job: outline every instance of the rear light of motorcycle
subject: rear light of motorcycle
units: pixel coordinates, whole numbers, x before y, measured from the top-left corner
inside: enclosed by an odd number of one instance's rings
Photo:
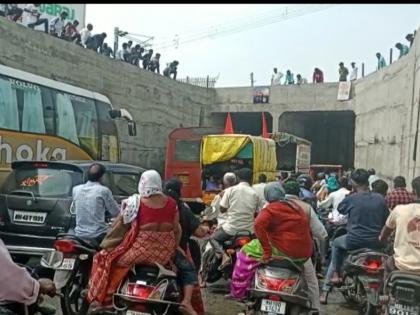
[[[271,295],[267,297],[269,300],[274,301],[281,301],[281,300],[280,296],[275,295]]]
[[[374,259],[366,259],[363,265],[364,270],[368,273],[372,273],[376,274],[380,272],[383,269],[382,262],[381,260]]]
[[[242,237],[237,239],[236,238],[235,244],[237,247],[241,247],[247,244],[251,241],[251,238],[249,237]]]
[[[368,284],[368,288],[373,289],[379,289],[380,287],[380,283],[378,282],[369,282]]]
[[[72,241],[68,240],[56,240],[54,244],[54,248],[58,251],[62,252],[63,253],[73,253],[76,251],[76,247],[74,243]]]
[[[129,283],[127,287],[127,295],[128,295],[139,298],[146,299],[148,298],[153,291],[154,288],[152,287],[141,284],[135,283]]]
[[[272,291],[285,291],[290,292],[297,281],[297,279],[287,279],[271,278],[266,276],[262,274],[261,274],[259,275],[258,276],[258,282],[259,286]]]

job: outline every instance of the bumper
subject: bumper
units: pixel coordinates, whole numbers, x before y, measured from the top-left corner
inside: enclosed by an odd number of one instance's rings
[[[50,236],[45,236],[31,235],[12,233],[0,231],[0,237],[3,241],[11,254],[16,254],[32,256],[41,256],[45,254],[54,250],[53,245],[56,237]]]

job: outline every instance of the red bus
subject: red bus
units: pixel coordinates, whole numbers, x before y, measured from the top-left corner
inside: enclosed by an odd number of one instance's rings
[[[184,200],[190,204],[194,211],[199,211],[203,210],[204,206],[202,198],[196,196],[202,196],[202,180],[200,154],[202,137],[206,135],[215,134],[223,134],[223,128],[213,127],[190,127],[188,128],[176,128],[169,134],[168,139],[166,155],[165,174],[165,178],[178,177],[183,183],[182,195]]]

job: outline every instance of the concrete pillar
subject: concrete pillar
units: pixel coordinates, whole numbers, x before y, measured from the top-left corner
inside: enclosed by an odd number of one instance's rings
[[[275,133],[279,131],[279,119],[282,113],[283,112],[270,112],[271,115],[273,120],[272,121],[272,133]]]

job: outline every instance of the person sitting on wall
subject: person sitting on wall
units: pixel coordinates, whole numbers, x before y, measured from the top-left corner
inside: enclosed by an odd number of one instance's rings
[[[179,62],[175,60],[171,63],[164,69],[163,74],[164,76],[169,77],[173,74],[173,79],[176,80],[177,72],[177,67],[179,64]]]

